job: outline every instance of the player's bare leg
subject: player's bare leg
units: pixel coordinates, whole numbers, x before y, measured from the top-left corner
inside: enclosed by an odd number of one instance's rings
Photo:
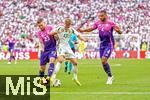
[[[103,56],[101,60],[103,67],[105,72],[107,73],[108,77],[106,84],[112,84],[113,78],[110,67],[107,61],[108,61],[108,58],[104,56]]]
[[[10,56],[9,59],[8,60],[8,64],[11,64],[12,57],[11,56],[12,56],[11,52],[9,52]]]
[[[76,58],[71,58],[70,60],[73,65],[73,77],[74,75],[73,79],[76,83],[77,85],[81,86],[81,84],[78,80],[78,73],[77,60]]]
[[[12,60],[14,60],[16,65],[16,62],[17,64],[15,57],[12,52],[8,52],[10,53],[10,57],[8,61],[8,64],[11,64]]]
[[[59,55],[61,56],[58,56],[57,61],[58,61],[55,66],[55,67],[51,80],[54,81],[55,81],[57,73],[59,72],[62,62],[65,61],[65,57],[63,55]]]

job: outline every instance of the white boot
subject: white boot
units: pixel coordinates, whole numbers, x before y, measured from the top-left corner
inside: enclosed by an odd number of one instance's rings
[[[106,84],[111,85],[114,79],[113,75],[112,77],[108,77]]]

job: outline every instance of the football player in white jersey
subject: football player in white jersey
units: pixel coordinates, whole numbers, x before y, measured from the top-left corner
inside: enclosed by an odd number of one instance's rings
[[[77,60],[75,56],[75,55],[71,49],[70,45],[69,44],[69,40],[73,31],[74,31],[74,32],[78,37],[81,40],[85,42],[87,42],[87,39],[83,38],[80,33],[75,30],[75,29],[71,27],[72,23],[72,20],[70,18],[66,18],[64,24],[64,26],[62,26],[58,27],[55,31],[50,34],[52,35],[57,34],[58,38],[58,44],[57,53],[58,61],[55,67],[55,69],[51,80],[54,82],[56,78],[56,74],[57,74],[63,61],[65,61],[65,59],[68,60],[70,60],[73,65],[74,65],[73,70],[73,77],[74,75],[73,79],[76,84],[80,86],[81,86],[81,84],[78,79],[77,75],[78,73]]]

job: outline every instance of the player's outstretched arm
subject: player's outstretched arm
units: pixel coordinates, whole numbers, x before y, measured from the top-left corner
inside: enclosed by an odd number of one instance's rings
[[[79,32],[74,29],[73,30],[74,32],[81,41],[88,42],[88,40],[82,36]]]
[[[90,27],[92,28],[82,29],[78,29],[79,32],[91,32],[96,29],[94,28]]]
[[[118,26],[115,26],[114,30],[119,34],[122,34],[122,32]]]

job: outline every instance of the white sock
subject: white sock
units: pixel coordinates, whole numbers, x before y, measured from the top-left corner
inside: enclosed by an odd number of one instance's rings
[[[55,66],[54,73],[53,71],[52,79],[56,79],[56,76],[60,69],[61,65],[61,63],[57,62],[57,64]]]
[[[78,68],[75,64],[73,67],[73,76],[75,80],[78,80],[77,73],[78,75]]]

